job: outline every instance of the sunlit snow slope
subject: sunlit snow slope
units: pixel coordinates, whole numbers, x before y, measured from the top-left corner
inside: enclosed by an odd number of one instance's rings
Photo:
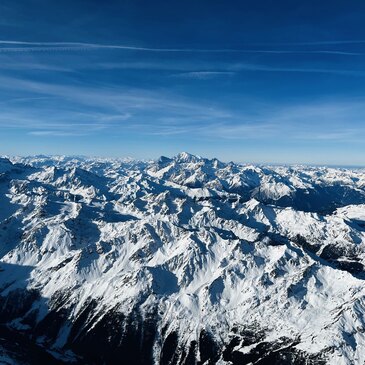
[[[365,171],[328,168],[247,166],[206,159],[184,153],[172,158],[161,157],[157,162],[38,156],[26,158],[0,158],[0,363],[16,364],[181,364],[363,364],[365,360]]]

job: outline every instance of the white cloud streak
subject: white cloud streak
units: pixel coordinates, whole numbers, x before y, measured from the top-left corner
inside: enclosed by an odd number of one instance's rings
[[[242,100],[239,108],[228,110],[208,102],[181,97],[166,90],[153,91],[140,89],[132,90],[113,86],[96,87],[40,82],[9,77],[0,77],[0,88],[8,92],[25,93],[22,97],[10,99],[1,105],[0,118],[0,127],[22,130],[34,136],[81,136],[104,132],[116,134],[126,131],[137,134],[166,136],[177,135],[188,135],[195,138],[234,140],[261,140],[277,138],[285,135],[287,140],[316,141],[326,140],[334,142],[363,141],[365,136],[365,128],[362,121],[365,116],[365,103],[362,99],[345,102],[336,100],[300,105],[276,105],[266,104],[254,106],[249,100]],[[350,118],[354,127],[350,129],[346,124]]]
[[[282,72],[303,73],[317,73],[334,74],[348,76],[365,76],[365,71],[357,70],[342,69],[324,68],[315,68],[307,67],[309,68],[301,67],[279,67],[260,64],[252,64],[238,63],[238,64],[230,66],[230,70],[238,72],[249,71],[278,72]]]
[[[184,78],[199,79],[206,79],[213,78],[219,76],[232,76],[236,73],[232,71],[191,71],[189,72],[184,72],[171,75],[171,76],[176,77]]]
[[[29,42],[6,40],[0,40],[0,44],[7,47],[0,47],[0,53],[33,52],[63,52],[82,51],[105,50],[123,50],[130,51],[153,52],[191,53],[236,53],[259,54],[320,54],[358,56],[365,54],[361,52],[353,52],[341,50],[308,50],[268,49],[249,49],[231,48],[213,49],[191,48],[166,48],[134,46],[114,44],[87,43],[81,42]]]

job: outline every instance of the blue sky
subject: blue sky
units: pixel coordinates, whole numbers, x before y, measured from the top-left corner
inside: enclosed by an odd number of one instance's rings
[[[74,154],[147,158],[187,151],[204,156],[243,162],[300,163],[349,165],[365,165],[365,2],[352,1],[189,1],[76,1],[3,0],[0,4],[0,154],[18,155],[39,154]]]

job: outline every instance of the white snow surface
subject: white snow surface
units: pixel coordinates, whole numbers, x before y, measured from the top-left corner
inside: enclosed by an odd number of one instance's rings
[[[181,344],[196,340],[202,328],[209,329],[219,342],[228,343],[233,326],[257,326],[265,331],[265,341],[277,341],[283,336],[298,341],[296,348],[311,353],[326,352],[328,364],[363,364],[365,360],[365,277],[360,270],[349,270],[339,265],[344,261],[365,265],[365,170],[296,166],[254,166],[220,162],[182,153],[175,157],[146,162],[131,160],[39,156],[0,159],[0,284],[2,297],[16,288],[38,289],[48,303],[60,290],[69,293],[65,306],[74,307],[70,320],[75,319],[88,299],[96,299],[95,322],[109,309],[115,308],[126,315],[137,302],[143,313],[154,307],[158,308],[160,328],[167,326],[169,332],[177,330]],[[68,333],[65,327],[54,346],[57,351],[66,343]],[[21,330],[21,317],[13,326]],[[242,346],[239,351],[244,353],[251,350]],[[335,251],[335,259],[327,254]],[[156,359],[160,349],[156,346]]]

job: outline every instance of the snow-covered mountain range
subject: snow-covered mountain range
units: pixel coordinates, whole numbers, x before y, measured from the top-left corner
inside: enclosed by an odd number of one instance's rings
[[[0,159],[0,363],[10,364],[251,364],[365,364],[365,170],[295,166],[255,166],[221,162],[182,153],[172,158],[162,157],[156,161],[37,156]]]

